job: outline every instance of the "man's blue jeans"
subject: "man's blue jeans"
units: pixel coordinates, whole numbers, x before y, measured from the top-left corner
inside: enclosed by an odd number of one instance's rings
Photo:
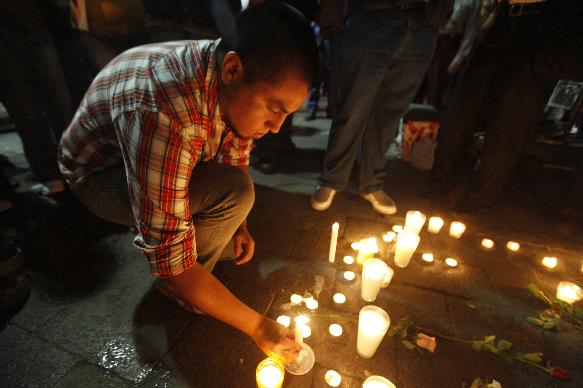
[[[429,65],[435,48],[436,33],[424,20],[422,13],[407,12],[398,9],[389,11],[360,13],[347,17],[345,29],[340,39],[337,61],[332,62],[331,77],[338,83],[339,95],[338,105],[334,112],[324,164],[324,170],[317,183],[341,191],[348,183],[355,160],[359,160],[358,181],[358,191],[363,194],[382,189],[386,172],[385,153],[398,128],[400,119],[413,99]]]

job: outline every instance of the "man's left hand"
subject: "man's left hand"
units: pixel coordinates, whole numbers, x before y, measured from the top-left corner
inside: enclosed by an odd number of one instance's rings
[[[235,262],[236,265],[241,265],[246,263],[252,259],[254,252],[255,246],[255,242],[248,230],[246,224],[242,224],[237,230],[233,236],[234,244],[234,252],[236,257]]]

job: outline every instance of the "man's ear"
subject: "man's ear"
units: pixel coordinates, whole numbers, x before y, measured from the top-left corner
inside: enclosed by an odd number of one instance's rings
[[[243,79],[244,72],[243,65],[240,58],[237,53],[233,51],[230,51],[224,55],[221,71],[221,76],[224,83],[227,84],[239,81]]]

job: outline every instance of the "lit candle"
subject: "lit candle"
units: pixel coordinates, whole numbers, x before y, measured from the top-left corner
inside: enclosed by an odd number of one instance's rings
[[[351,249],[354,249],[352,250],[356,251],[360,250],[361,246],[361,243],[359,242],[355,242],[351,243]]]
[[[383,281],[382,288],[384,288],[388,287],[394,275],[394,270],[390,267],[387,266],[387,272]]]
[[[312,332],[311,327],[307,324],[303,326],[302,331],[303,338],[307,338],[311,336]]]
[[[313,298],[314,297],[308,297],[310,298],[305,298],[304,301],[305,304],[308,309],[313,310],[317,309],[319,305],[318,301]]]
[[[334,302],[338,304],[342,304],[346,302],[346,297],[344,294],[340,293],[335,293],[333,296],[333,298]]]
[[[572,304],[577,301],[583,298],[583,290],[577,285],[569,282],[561,281],[557,287],[556,298],[565,302],[569,304]]]
[[[295,322],[294,333],[295,337],[295,341],[301,344],[303,343],[304,333],[304,328],[309,320],[310,319],[302,315],[298,315],[294,320]]]
[[[338,324],[331,324],[329,327],[329,331],[331,335],[337,337],[342,335],[343,331],[342,326]]]
[[[256,379],[258,388],[281,388],[284,378],[284,370],[282,366],[275,360],[270,358],[266,358],[258,364],[256,371]]]
[[[290,300],[293,305],[297,305],[303,302],[303,298],[301,295],[297,294],[293,294],[290,296]]]
[[[427,228],[429,233],[434,234],[438,234],[443,226],[444,225],[444,221],[442,218],[438,217],[430,217],[428,222],[428,226]]]
[[[356,275],[355,274],[353,271],[345,271],[343,275],[343,277],[347,280],[351,281],[354,280]]]
[[[394,260],[395,264],[399,267],[404,268],[408,266],[409,262],[419,243],[420,238],[418,234],[406,231],[405,231],[398,234],[397,237],[396,248]]]
[[[449,235],[454,238],[459,239],[461,238],[466,229],[466,225],[462,223],[457,221],[453,221],[450,226]]]
[[[368,259],[373,257],[379,252],[379,248],[377,243],[377,239],[373,237],[365,239],[360,241],[360,249],[358,252],[357,259],[356,259],[359,264],[361,264]]]
[[[543,266],[548,267],[546,268],[552,269],[556,267],[557,265],[557,258],[555,257],[544,257],[542,260],[542,262]]]
[[[332,230],[330,244],[329,257],[329,261],[330,263],[334,263],[335,259],[337,243],[338,236],[339,226],[338,222],[335,222],[332,226]]]
[[[422,256],[422,260],[429,263],[434,261],[434,257],[432,253],[423,253]]]
[[[419,234],[424,225],[426,220],[426,215],[421,212],[415,210],[411,210],[406,213],[406,218],[405,223],[404,230],[412,232]]]
[[[357,340],[357,353],[363,358],[367,359],[372,358],[385,335],[389,327],[390,323],[389,315],[382,309],[376,306],[369,305],[364,307],[360,310],[359,317]]]
[[[396,388],[396,386],[389,380],[383,377],[374,375],[369,377],[363,382],[362,388]]]
[[[483,247],[486,249],[490,249],[494,247],[494,243],[493,240],[487,238],[483,238],[481,242],[482,247]]]
[[[520,248],[520,244],[516,242],[512,241],[508,241],[506,245],[507,249],[511,251],[518,251]]]
[[[328,370],[325,374],[325,380],[328,385],[332,387],[336,387],[340,386],[342,379],[341,380],[341,375],[337,372],[333,370]]]
[[[395,225],[392,227],[392,231],[393,231],[398,234],[399,233],[403,231],[403,226],[399,225]]]
[[[394,241],[396,237],[397,234],[393,231],[390,231],[385,234],[384,233],[383,238],[382,236],[384,242],[390,243]]]
[[[277,322],[285,327],[289,327],[291,322],[291,318],[289,316],[283,315],[281,315],[277,317]]]
[[[373,302],[376,298],[383,283],[385,277],[388,271],[386,263],[381,260],[372,258],[374,259],[369,259],[364,262],[362,273],[361,290],[361,297],[364,301]]]
[[[345,264],[349,265],[353,264],[355,260],[354,259],[352,256],[344,256],[343,261]]]
[[[446,258],[445,261],[446,265],[450,266],[451,267],[456,267],[458,264],[457,260],[453,258]]]

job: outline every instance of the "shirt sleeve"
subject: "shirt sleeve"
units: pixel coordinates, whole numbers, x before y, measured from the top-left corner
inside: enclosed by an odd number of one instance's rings
[[[233,166],[245,166],[249,165],[250,156],[253,145],[252,139],[246,139],[236,136],[232,130],[226,134],[219,152],[221,159],[221,163]]]
[[[126,167],[130,199],[139,233],[134,240],[134,244],[148,257],[151,273],[158,278],[178,275],[193,265],[196,260],[196,250],[195,233],[189,206],[189,183],[193,167],[198,159],[197,148],[193,142],[187,138],[181,125],[164,112],[130,111],[118,118],[116,128]]]

